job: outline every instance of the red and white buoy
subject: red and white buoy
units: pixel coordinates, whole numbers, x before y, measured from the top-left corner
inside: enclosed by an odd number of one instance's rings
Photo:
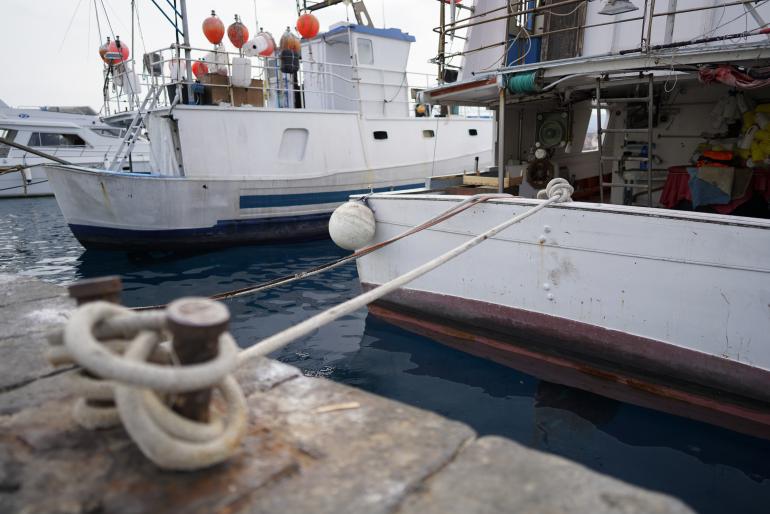
[[[245,43],[249,40],[249,32],[247,28],[240,20],[239,16],[235,14],[235,22],[228,27],[227,32],[228,38],[235,48],[241,49]]]
[[[204,34],[208,41],[215,45],[221,43],[225,33],[225,28],[223,23],[219,17],[217,17],[214,10],[211,11],[211,16],[207,18],[203,21],[202,28]]]
[[[121,43],[119,36],[113,41],[109,41],[99,48],[99,53],[106,64],[112,65],[116,65],[128,60],[130,54],[128,46]],[[102,50],[105,46],[107,47],[103,54]]]

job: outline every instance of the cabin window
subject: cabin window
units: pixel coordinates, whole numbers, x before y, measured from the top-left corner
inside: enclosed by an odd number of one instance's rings
[[[279,160],[286,161],[299,162],[304,160],[309,136],[309,130],[302,128],[291,128],[284,130],[279,149]]]
[[[435,133],[434,130],[423,130],[423,136],[426,138],[431,138],[435,137]]]
[[[377,140],[384,140],[388,139],[388,133],[385,131],[375,131],[373,134],[374,139]]]
[[[478,134],[478,133],[477,129],[469,129],[468,133],[469,133],[470,136],[477,136]]]
[[[95,133],[101,136],[105,137],[109,137],[118,138],[122,137],[122,130],[117,128],[113,129],[90,129]]]
[[[587,152],[598,151],[598,136],[596,111],[594,108],[589,117],[582,152]],[[609,109],[600,109],[601,126],[602,130],[607,129],[609,118]],[[604,138],[604,133],[601,137]]]
[[[37,132],[32,134],[30,139],[29,146],[34,147],[84,147],[88,145],[86,143],[81,137],[76,134],[50,133]]]
[[[360,38],[358,38],[357,43],[358,57],[358,61],[360,65],[370,65],[374,63],[373,53],[373,49],[372,40]]]
[[[4,129],[0,129],[0,138],[11,141],[14,141],[18,132],[16,130]],[[10,146],[0,142],[0,157],[7,157],[11,149]]]

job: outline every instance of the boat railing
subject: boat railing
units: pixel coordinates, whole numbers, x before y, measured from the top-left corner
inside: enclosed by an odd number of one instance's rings
[[[47,148],[43,148],[47,154],[68,159],[74,159],[72,158],[91,160],[98,162],[108,161],[118,148],[118,144],[113,145],[96,147],[86,146],[64,146]],[[12,152],[8,155],[25,161],[28,159],[40,159],[41,157],[23,150],[12,150]]]
[[[693,49],[750,42],[767,42],[770,37],[770,2],[747,0],[689,0],[685,2],[674,0],[550,0],[510,0],[496,3],[485,9],[478,9],[448,19],[443,5],[439,25],[433,29],[439,36],[439,53],[433,60],[439,67],[439,76],[444,77],[448,69],[464,67],[482,52],[499,59],[482,71],[495,72],[514,71],[517,66],[581,57],[586,58],[609,55],[630,56],[663,54],[678,49]],[[452,50],[447,43],[447,38],[467,38],[470,30],[479,29],[500,32],[500,40],[490,39],[486,33],[482,43],[470,38],[461,50]],[[465,59],[461,66],[457,58]],[[615,30],[620,25],[623,31]]]
[[[398,105],[405,116],[430,115],[430,109],[419,112],[416,92],[436,86],[436,75],[406,71],[401,69],[323,62],[313,59],[303,60],[296,74],[282,72],[279,57],[250,57],[248,84],[241,87],[232,85],[236,66],[232,59],[244,56],[239,52],[213,51],[209,49],[191,47],[189,60],[185,58],[187,47],[174,45],[168,48],[146,54],[140,70],[134,59],[105,68],[103,115],[111,115],[136,109],[148,88],[161,88],[162,92],[157,107],[171,106],[178,95],[180,103],[201,105],[208,104],[278,108],[310,108],[324,110],[346,110],[378,114],[378,104],[382,104],[382,115],[389,104]],[[474,116],[484,116],[483,109],[477,109],[467,114]],[[188,69],[194,72],[188,79]]]

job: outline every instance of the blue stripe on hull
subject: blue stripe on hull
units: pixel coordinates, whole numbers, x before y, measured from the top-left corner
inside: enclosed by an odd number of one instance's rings
[[[344,203],[353,195],[359,195],[371,193],[372,189],[338,191],[290,194],[262,195],[252,195],[240,196],[239,209],[263,208],[301,206],[334,203]],[[389,187],[375,188],[374,192],[400,191],[422,187],[425,185],[421,183],[417,184],[413,184]]]
[[[178,249],[182,248],[191,249],[210,247],[279,242],[289,242],[328,238],[328,221],[330,213],[312,215],[279,217],[267,219],[235,220],[220,221],[212,227],[195,229],[163,230],[144,231],[70,224],[70,229],[81,244],[89,248],[112,248],[156,250]]]

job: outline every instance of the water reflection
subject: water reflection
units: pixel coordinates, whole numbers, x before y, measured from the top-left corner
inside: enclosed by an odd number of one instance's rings
[[[622,403],[583,391],[538,380],[528,375],[460,352],[402,330],[368,316],[360,350],[342,367],[348,371],[343,380],[368,390],[438,412],[471,425],[481,434],[503,435],[527,446],[560,455],[627,482],[676,496],[702,512],[766,512],[770,496],[770,442],[738,434],[713,426]]]
[[[328,325],[276,353],[274,357],[298,367],[308,376],[322,376],[464,421],[481,434],[500,434],[527,446],[561,455],[616,478],[679,497],[701,512],[766,512],[770,501],[770,443],[692,421],[639,408],[566,387],[559,386],[443,346],[375,319],[363,309]],[[0,200],[0,272],[23,273],[58,283],[109,274],[120,274],[125,285],[124,303],[133,306],[164,303],[184,295],[208,295],[295,273],[345,254],[328,240],[296,245],[255,246],[194,253],[162,252],[137,254],[84,250],[72,237],[53,200]],[[288,286],[226,302],[232,313],[232,333],[244,347],[360,293],[353,263]]]

